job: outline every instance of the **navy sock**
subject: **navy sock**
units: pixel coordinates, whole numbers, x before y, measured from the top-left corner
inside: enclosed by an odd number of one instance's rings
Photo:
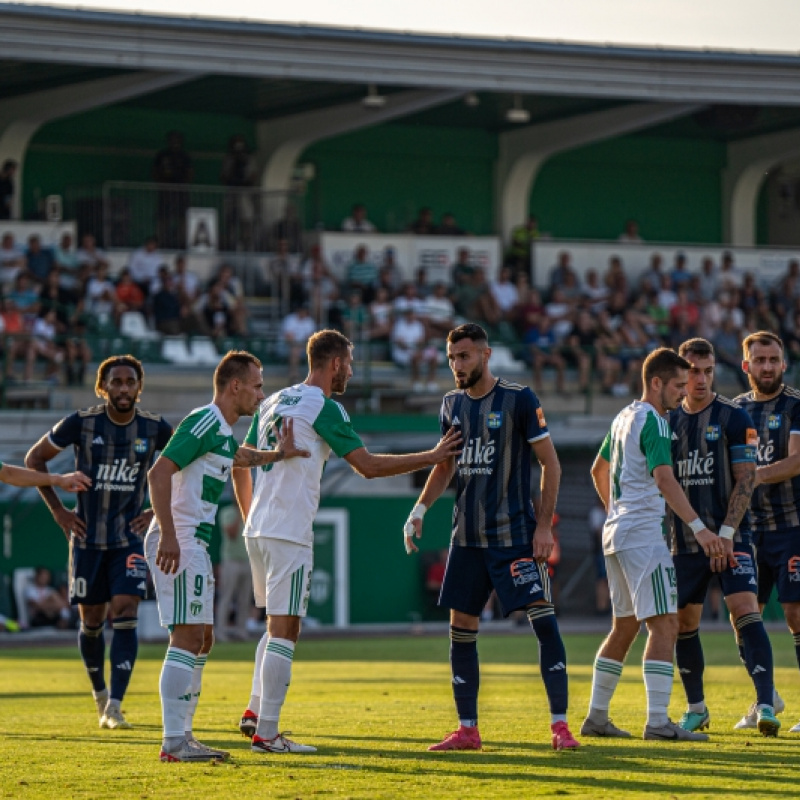
[[[704,655],[698,629],[679,634],[676,643],[676,658],[678,669],[685,691],[688,703],[695,704],[704,702]]]
[[[735,620],[735,627],[742,642],[745,656],[745,665],[756,689],[757,703],[773,706],[774,679],[773,670],[773,655],[770,641],[760,613],[754,612],[743,615]]]
[[[450,650],[450,660],[453,678],[452,677],[453,692],[458,716],[461,724],[468,724],[477,725],[477,704],[479,685],[479,666],[477,646],[477,640],[478,632],[457,627],[451,625],[450,630],[451,645]]]
[[[539,643],[539,652],[540,670],[548,698],[551,715],[566,715],[568,706],[568,680],[566,654],[562,638],[561,638],[553,606],[549,605],[533,605],[527,609],[527,615]]]
[[[798,663],[798,667],[800,667],[800,633],[793,633],[793,637],[795,649],[796,657]]]
[[[138,650],[137,617],[117,617],[112,623],[114,634],[110,649],[111,669],[111,685],[110,698],[119,701],[123,699],[130,680]]]
[[[104,676],[105,642],[103,633],[104,625],[92,628],[81,623],[78,639],[79,649],[94,691],[99,692],[103,691],[106,687]]]

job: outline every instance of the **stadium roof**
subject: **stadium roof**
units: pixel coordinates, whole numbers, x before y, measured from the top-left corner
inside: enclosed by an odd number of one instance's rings
[[[496,93],[512,92],[609,100],[800,106],[800,54],[628,47],[450,36],[312,26],[95,11],[0,3],[0,50],[5,60],[58,64],[62,69],[163,70],[281,80],[347,84],[438,88]]]

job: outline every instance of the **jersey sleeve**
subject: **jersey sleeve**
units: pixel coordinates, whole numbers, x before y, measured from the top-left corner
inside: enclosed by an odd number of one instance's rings
[[[69,446],[79,444],[82,427],[82,420],[79,414],[76,412],[64,418],[49,432],[48,437],[51,443],[56,447],[62,450]]]
[[[443,400],[439,415],[440,431],[442,435],[445,435],[452,425],[451,421],[452,415],[452,410],[449,406],[446,400]]]
[[[758,434],[753,421],[748,412],[738,407],[731,415],[726,432],[727,443],[731,464],[742,463],[756,463],[756,450],[758,442]]]
[[[640,435],[640,448],[646,460],[648,471],[651,475],[656,467],[666,465],[672,467],[671,448],[671,430],[667,421],[651,411],[648,413]]]
[[[348,416],[340,404],[327,398],[320,412],[313,424],[314,429],[328,444],[337,456],[342,457],[355,450],[364,446],[362,441],[355,431]]]
[[[156,445],[156,450],[163,451],[168,443],[173,434],[173,428],[167,421],[162,418],[159,420]]]
[[[606,435],[602,443],[598,454],[601,458],[610,463],[611,459],[611,430],[609,430]]]
[[[533,443],[542,439],[550,435],[545,418],[544,413],[537,396],[528,388],[523,390],[524,403],[523,407],[525,411],[523,415],[525,435],[528,442]]]
[[[790,435],[800,434],[800,402],[793,404],[791,415],[790,430]]]
[[[244,444],[250,445],[254,447],[258,447],[258,437],[259,415],[258,409],[252,419],[251,423],[244,441]]]
[[[168,458],[176,464],[179,469],[183,469],[204,454],[211,451],[216,443],[216,433],[219,423],[212,411],[202,411],[191,414],[182,421],[161,454]]]

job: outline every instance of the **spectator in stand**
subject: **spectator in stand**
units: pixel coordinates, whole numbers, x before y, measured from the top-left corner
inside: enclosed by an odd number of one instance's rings
[[[355,250],[353,259],[347,269],[347,285],[349,290],[360,290],[363,302],[369,304],[374,297],[374,292],[377,284],[378,270],[375,264],[369,260],[367,247],[361,244]]]
[[[565,282],[559,288],[565,298],[573,307],[578,305],[583,300],[583,289],[575,272],[571,272],[566,275]]]
[[[492,292],[483,267],[476,267],[473,276],[473,291],[475,298],[471,310],[468,310],[467,316],[473,321],[490,329],[493,336],[499,339],[504,343],[514,339],[509,323],[505,323],[499,306]]]
[[[625,223],[624,230],[618,238],[619,243],[632,244],[642,244],[644,241],[639,234],[639,229],[638,222],[633,219],[628,219]]]
[[[308,340],[317,330],[315,323],[311,316],[307,305],[302,305],[284,319],[281,328],[281,340],[288,360],[289,372],[288,377],[290,385],[298,382],[300,377],[299,368],[301,361],[304,357]]]
[[[727,251],[722,254],[719,279],[720,281],[720,288],[725,291],[737,290],[741,288],[743,283],[742,278],[735,266],[733,254]]]
[[[230,190],[225,193],[223,216],[223,241],[226,249],[236,251],[242,246],[248,249],[254,239],[254,222],[257,216],[256,203],[252,192],[247,191],[256,185],[258,176],[256,162],[248,147],[245,137],[239,134],[229,137],[227,150],[222,162],[220,177],[220,182]]]
[[[286,313],[290,310],[291,282],[298,280],[302,281],[302,267],[299,255],[289,252],[289,242],[285,238],[277,241],[275,255],[268,261],[265,278],[265,285],[260,287],[257,293],[275,298],[280,302],[282,312]]]
[[[26,586],[24,592],[24,599],[27,605],[29,623],[31,627],[44,627],[55,626],[59,628],[69,628],[71,619],[71,615],[68,601],[61,594],[52,584],[52,575],[49,569],[42,567],[36,567],[33,582]]]
[[[73,241],[70,233],[66,232],[62,234],[59,244],[53,251],[55,266],[59,272],[61,281],[63,286],[71,290],[75,290],[79,285],[80,262],[77,253],[73,248]]]
[[[423,300],[427,299],[432,293],[432,287],[428,280],[428,274],[425,266],[419,265],[415,271],[414,283],[416,290],[417,297]]]
[[[379,285],[385,286],[393,296],[397,294],[403,283],[403,276],[400,268],[396,261],[396,252],[394,247],[389,246],[384,249],[382,265],[380,267],[377,283]]]
[[[167,146],[156,154],[153,164],[152,175],[154,182],[161,185],[158,190],[156,221],[159,241],[169,248],[186,247],[186,213],[189,206],[190,198],[188,190],[184,188],[172,188],[190,184],[193,179],[193,167],[191,159],[185,149],[184,138],[180,132],[172,131],[167,134]],[[139,280],[134,271],[134,280]],[[153,278],[153,273],[146,277]]]
[[[440,223],[436,230],[436,235],[456,237],[465,235],[465,231],[457,225],[455,217],[451,212],[446,212],[442,215]]]
[[[29,351],[31,361],[30,372],[32,373],[36,358],[42,358],[46,363],[45,381],[57,383],[60,366],[64,360],[64,352],[57,342],[57,318],[55,309],[51,309],[44,312],[34,320],[31,333],[32,347]]]
[[[749,317],[749,322],[747,326],[749,330],[760,331],[766,330],[776,332],[780,331],[781,327],[780,321],[778,317],[770,307],[768,300],[762,294],[755,308]]]
[[[670,312],[672,308],[677,302],[678,298],[676,293],[672,287],[672,281],[670,276],[666,274],[662,276],[662,282],[657,297],[657,301],[660,306]]]
[[[681,286],[677,291],[676,303],[670,308],[670,320],[673,330],[680,330],[686,333],[680,341],[673,342],[676,346],[687,339],[696,337],[700,318],[700,310],[698,305],[691,300],[687,286]]]
[[[17,169],[17,162],[11,159],[6,159],[0,169],[0,220],[9,220],[13,218],[14,205],[15,185],[14,180]]]
[[[474,273],[474,267],[471,262],[470,257],[470,250],[466,247],[460,247],[457,252],[456,260],[450,269],[451,284],[457,292],[462,285],[471,284]]]
[[[90,267],[93,273],[102,263],[109,267],[109,262],[104,251],[97,247],[95,236],[91,233],[85,233],[81,239],[81,246],[77,252],[77,256],[78,260],[81,265]]]
[[[172,336],[178,335],[184,331],[184,307],[176,287],[174,278],[165,270],[159,288],[152,296],[152,310],[155,329],[162,334]]]
[[[436,348],[427,344],[425,326],[415,315],[413,305],[407,302],[402,305],[400,316],[396,319],[392,332],[392,360],[400,367],[411,367],[411,382],[413,391],[420,392],[426,389],[431,392],[438,392],[438,384],[435,379],[438,359]],[[427,387],[420,379],[420,372],[424,366],[427,371]]]
[[[14,373],[15,360],[22,358],[25,364],[24,380],[30,380],[32,376],[32,365],[33,361],[30,355],[33,345],[30,335],[30,326],[26,322],[25,316],[15,305],[13,300],[7,297],[0,301],[1,314],[0,331],[4,334],[5,378],[6,382],[19,379]]]
[[[654,327],[656,336],[660,346],[667,346],[671,339],[670,310],[659,303],[659,293],[655,291],[648,291],[645,295],[645,310]]]
[[[337,321],[331,318],[331,313],[335,309],[339,294],[338,288],[323,260],[319,259],[311,259],[310,273],[304,280],[304,288],[309,304],[311,315],[319,329],[337,325]]]
[[[583,309],[578,311],[575,321],[564,340],[562,348],[562,354],[567,362],[576,366],[578,370],[578,376],[579,392],[584,393],[588,390],[592,369],[597,363],[595,348],[595,344],[597,340],[597,325],[590,311]]]
[[[520,300],[515,315],[515,322],[517,333],[524,343],[528,343],[530,331],[537,331],[545,312],[540,293],[537,289],[530,287],[520,288],[518,279],[517,285],[520,296]]]
[[[554,367],[556,374],[556,391],[560,394],[565,394],[565,361],[560,352],[560,346],[553,329],[553,324],[547,314],[542,314],[536,327],[532,327],[527,332],[525,342],[529,349],[532,365],[532,369],[535,392],[539,395],[543,394],[542,372],[543,368],[549,366]]]
[[[174,269],[174,274],[175,288],[181,299],[182,304],[187,305],[193,305],[199,296],[200,282],[196,274],[188,270],[187,265],[187,259],[185,254],[180,253],[175,256]]]
[[[9,233],[4,233],[0,242],[0,294],[13,284],[13,282],[17,275],[26,268],[26,261],[24,252],[15,244],[13,234]]]
[[[376,354],[382,356],[379,360],[383,360],[384,352],[388,355],[393,323],[393,305],[390,294],[386,287],[380,285],[376,291],[375,298],[369,306],[369,312],[368,316],[369,326],[370,358],[377,358]]]
[[[620,345],[619,356],[622,362],[622,369],[625,374],[628,391],[635,395],[641,394],[642,389],[640,373],[643,361],[649,351],[653,349],[651,338],[645,328],[643,316],[634,307],[626,307],[621,316],[621,320],[616,332]]]
[[[708,303],[716,298],[720,290],[720,282],[718,277],[713,259],[709,257],[703,257],[701,264],[701,273],[697,277],[699,298]]]
[[[542,234],[539,228],[538,219],[534,214],[530,214],[525,224],[514,228],[511,235],[511,243],[508,256],[513,272],[523,272],[527,274],[530,272],[532,246],[534,242],[541,238]]]
[[[14,303],[14,307],[26,318],[26,322],[30,325],[38,314],[40,309],[39,289],[33,283],[29,273],[25,272],[21,272],[17,276],[10,291],[6,293],[6,297]]]
[[[568,274],[574,272],[571,263],[571,254],[567,251],[560,251],[557,257],[557,262],[551,271],[550,276],[550,289],[552,290],[563,285]]]
[[[361,204],[357,204],[352,207],[350,216],[344,219],[341,226],[341,230],[345,232],[360,233],[372,233],[376,232],[376,227],[367,217],[367,211],[365,205]]]
[[[363,299],[363,294],[360,289],[353,289],[348,294],[347,301],[342,310],[342,319],[343,331],[349,340],[360,345],[368,335],[369,317],[369,310]]]
[[[233,310],[236,304],[235,299],[227,293],[221,281],[217,281],[210,286],[207,291],[199,299],[195,306],[195,310],[208,334],[215,339],[236,335],[233,323],[234,317]]]
[[[60,334],[65,335],[71,323],[73,311],[78,301],[74,293],[64,288],[58,269],[53,269],[39,292],[40,313],[44,313],[50,310],[55,311],[57,317]]]
[[[308,256],[302,264],[301,271],[304,283],[304,289],[308,297],[311,289],[313,275],[334,280],[328,264],[323,257],[321,246],[318,244],[313,244],[310,249]]]
[[[758,286],[752,273],[748,272],[744,276],[741,289],[739,293],[739,305],[745,315],[746,320],[755,311],[762,299],[763,294]],[[746,325],[749,329],[749,323],[746,321]]]
[[[566,296],[562,288],[556,288],[551,292],[551,297],[549,302],[545,304],[545,313],[550,321],[553,333],[558,344],[568,335],[572,328],[573,313],[573,309],[571,305],[567,300]]]
[[[424,207],[419,210],[417,218],[409,227],[409,232],[418,235],[434,235],[436,232],[436,227],[433,221],[433,215],[430,207]]]
[[[652,253],[650,259],[650,264],[647,270],[642,274],[639,284],[639,291],[645,293],[659,291],[662,285],[664,273],[663,270],[663,260],[661,255],[657,253]]]
[[[90,278],[87,283],[84,299],[87,313],[95,329],[105,330],[112,325],[119,315],[118,304],[115,285],[108,279],[108,263],[103,263],[98,267],[97,274]]]
[[[55,265],[55,261],[53,251],[49,248],[42,247],[40,236],[32,235],[28,239],[28,247],[26,253],[26,261],[28,271],[39,284],[44,283],[48,275]]]
[[[132,253],[127,270],[130,274],[132,280],[138,287],[146,299],[152,283],[158,276],[159,269],[165,262],[165,258],[159,250],[159,242],[156,237],[150,236],[145,241],[143,245]]]
[[[616,293],[620,293],[628,294],[628,282],[626,273],[625,273],[622,261],[618,256],[612,256],[609,260],[609,265],[604,277],[604,282],[612,294]]]
[[[293,253],[300,253],[302,250],[302,224],[299,218],[297,208],[295,204],[291,202],[287,202],[284,211],[284,216],[277,220],[272,227],[271,238],[271,242],[277,242],[284,238],[287,242],[289,251]]]
[[[424,301],[418,297],[415,283],[408,282],[403,285],[401,294],[394,300],[394,313],[395,317],[399,317],[404,312],[406,308],[410,306],[418,319],[422,316],[424,307]]]
[[[498,271],[498,276],[496,280],[491,282],[490,289],[501,314],[502,319],[510,323],[513,315],[513,310],[517,305],[519,301],[519,297],[517,289],[512,281],[513,273],[511,267],[502,265]]]
[[[448,296],[447,285],[442,281],[434,285],[433,293],[423,301],[422,316],[426,326],[429,339],[444,338],[456,326],[454,306]]]
[[[230,307],[234,335],[243,336],[247,335],[247,310],[243,285],[240,279],[235,274],[232,265],[222,263],[217,275],[213,282],[219,282],[228,296],[234,300]],[[290,275],[290,292],[293,280],[299,280],[299,260],[295,259],[293,263],[295,270],[295,275]],[[304,303],[305,296],[301,285],[298,291],[297,305]]]
[[[116,285],[117,313],[117,325],[122,314],[129,311],[144,312],[145,300],[145,294],[139,285],[133,281],[130,270],[126,268],[121,272]]]
[[[587,303],[590,310],[595,314],[606,307],[610,296],[610,292],[609,288],[601,283],[597,272],[594,268],[587,271],[585,284],[582,290],[582,297]]]
[[[692,276],[688,269],[686,256],[682,251],[675,254],[673,270],[670,273],[671,288],[676,292],[681,288],[688,285]]]
[[[739,384],[743,392],[750,390],[747,377],[741,368],[742,356],[741,343],[743,339],[743,332],[741,328],[737,327],[731,315],[724,315],[720,327],[712,342],[714,347],[716,364],[728,367]]]

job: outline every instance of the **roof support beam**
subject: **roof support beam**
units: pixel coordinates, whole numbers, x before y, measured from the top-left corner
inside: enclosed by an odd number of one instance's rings
[[[728,147],[727,167],[723,171],[722,180],[723,202],[723,238],[733,246],[754,246],[756,242],[756,215],[759,193],[769,170],[782,162],[800,157],[800,128],[773,134],[765,135],[731,143]]]
[[[18,219],[20,215],[25,153],[31,138],[42,125],[57,119],[126,100],[130,98],[160,90],[196,78],[196,73],[166,73],[138,72],[109,78],[82,82],[9,99],[0,106],[0,163],[10,158],[18,163],[14,201],[13,216]]]
[[[500,152],[497,171],[496,195],[498,199],[495,206],[498,215],[497,226],[507,240],[510,236],[512,229],[527,220],[531,192],[539,171],[547,160],[558,153],[650,127],[694,112],[702,106],[691,104],[631,104],[609,110],[587,114],[506,133],[500,136]]]

